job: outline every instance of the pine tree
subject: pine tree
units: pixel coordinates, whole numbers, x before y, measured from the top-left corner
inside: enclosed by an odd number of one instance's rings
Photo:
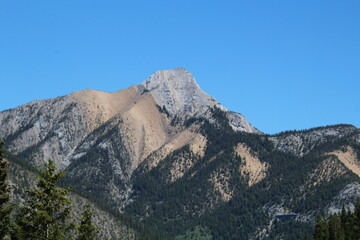
[[[347,216],[347,212],[344,206],[343,206],[341,211],[340,218],[342,228],[345,229],[346,227]]]
[[[343,231],[340,220],[337,214],[333,214],[330,218],[328,222],[329,236],[328,240],[344,240],[344,236]]]
[[[10,202],[10,193],[11,189],[8,185],[7,178],[7,171],[6,169],[9,164],[4,158],[4,155],[5,151],[3,147],[3,142],[0,142],[0,239],[6,239],[9,233],[11,226],[11,219],[10,214],[13,208],[13,206]]]
[[[355,206],[355,210],[353,214],[353,221],[352,226],[353,224],[354,239],[359,240],[360,240],[360,199],[359,197],[356,201]]]
[[[317,216],[316,219],[314,234],[313,240],[328,240],[329,233],[328,232],[328,226],[326,220],[321,216]]]
[[[355,205],[355,212],[347,211],[343,206],[340,217],[336,214],[332,215],[326,220],[321,216],[317,216],[315,225],[315,229],[313,235],[313,240],[360,240],[360,198],[357,198]]]
[[[98,229],[92,222],[93,212],[91,208],[90,204],[86,204],[81,221],[80,225],[78,229],[78,240],[93,240],[96,238],[97,234],[97,229]]]
[[[345,240],[352,240],[356,239],[355,234],[356,234],[355,225],[356,217],[355,219],[355,214],[354,214],[350,211],[348,211],[345,226],[344,231],[345,236]],[[358,239],[360,239],[359,237]]]
[[[64,174],[63,172],[56,172],[55,163],[50,159],[45,169],[40,169],[36,185],[33,189],[28,191],[29,198],[23,207],[22,206],[16,220],[17,228],[15,239],[44,240],[55,240],[70,239],[69,235],[75,227],[73,223],[70,222],[71,201],[68,196],[71,189],[69,188],[65,188],[57,187],[58,182]]]

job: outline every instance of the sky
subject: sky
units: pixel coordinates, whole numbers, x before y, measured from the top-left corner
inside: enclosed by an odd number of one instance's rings
[[[360,0],[306,0],[300,1],[278,0],[180,0],[125,1],[71,0],[52,1],[44,0],[0,0],[0,111],[18,106],[34,100],[57,97],[88,88],[111,92],[139,84],[156,71],[181,67],[191,72],[203,90],[215,98],[228,109],[243,114],[257,129],[270,134],[288,130],[300,130],[320,126],[344,123],[360,127]]]

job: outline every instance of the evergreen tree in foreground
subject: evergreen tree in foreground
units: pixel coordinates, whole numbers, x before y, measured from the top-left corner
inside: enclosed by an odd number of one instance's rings
[[[10,187],[8,186],[7,177],[7,172],[6,168],[8,165],[8,163],[4,158],[5,151],[3,147],[3,142],[0,141],[0,240],[5,239],[6,239],[7,236],[11,228],[11,219],[10,214],[13,208],[13,205],[9,203],[10,199]]]
[[[93,212],[91,208],[90,204],[86,204],[81,221],[80,225],[78,228],[78,240],[93,240],[96,238],[97,234],[97,228],[92,222]]]
[[[317,216],[315,226],[313,237],[313,240],[360,240],[360,198],[358,198],[355,204],[355,212],[347,211],[343,208],[340,215],[334,214],[328,217],[327,219],[321,216]]]
[[[38,174],[36,186],[31,190],[27,191],[29,195],[29,198],[21,208],[16,220],[17,226],[16,233],[13,238],[15,239],[54,240],[71,239],[72,230],[75,229],[75,225],[70,221],[71,201],[68,196],[71,189],[58,187],[57,184],[64,174],[63,172],[56,172],[55,163],[50,159],[45,169],[40,169]]]
[[[331,240],[343,240],[345,239],[344,230],[342,229],[342,225],[339,218],[337,214],[333,214],[329,219],[328,221],[329,237],[328,239]]]
[[[360,198],[358,198],[355,205],[355,210],[353,214],[352,218],[353,224],[352,222],[353,228],[353,235],[354,239],[359,240],[360,240]]]
[[[326,219],[325,219],[321,216],[317,216],[315,224],[314,237],[313,239],[316,240],[328,240],[329,236],[328,229],[328,225]]]

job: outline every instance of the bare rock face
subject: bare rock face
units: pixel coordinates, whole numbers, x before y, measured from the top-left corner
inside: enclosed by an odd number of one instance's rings
[[[254,204],[251,208],[268,213],[269,223],[266,229],[270,232],[277,213],[285,214],[300,208],[299,199],[312,203],[313,196],[322,199],[327,198],[328,212],[336,212],[343,203],[348,204],[359,195],[359,182],[355,180],[360,174],[358,156],[360,149],[360,130],[350,125],[338,125],[299,131],[291,131],[270,136],[263,135],[247,121],[243,115],[229,111],[213,98],[202,91],[192,75],[184,69],[158,71],[141,84],[116,92],[110,93],[87,89],[57,98],[32,102],[0,113],[0,139],[5,140],[7,150],[16,157],[11,160],[20,164],[11,171],[14,189],[30,185],[28,174],[21,168],[28,166],[21,159],[27,161],[32,165],[41,165],[49,158],[54,160],[58,168],[67,172],[63,183],[73,186],[80,195],[91,201],[102,203],[112,211],[136,214],[139,219],[155,217],[157,222],[162,213],[164,219],[188,219],[209,213],[231,200]],[[130,231],[130,238],[134,235],[131,229],[114,220],[106,213],[97,208],[95,220],[104,224],[101,239],[123,239],[126,232]],[[318,186],[331,189],[335,184],[338,192],[315,192]],[[298,213],[310,217],[319,206],[311,206],[310,210]],[[85,199],[74,197],[78,210],[84,205]],[[236,220],[237,228],[239,222],[248,222],[249,214]],[[327,149],[323,147],[333,143],[342,147]],[[235,212],[244,204],[228,204],[237,208]],[[168,209],[178,208],[168,216]],[[175,205],[173,195],[180,196]],[[261,202],[252,196],[255,191]],[[280,188],[283,195],[272,198],[279,193]],[[255,133],[251,134],[240,134],[236,132]],[[259,219],[259,211],[254,216]]]
[[[210,107],[216,106],[225,111],[226,109],[222,106],[213,98],[202,91],[197,83],[191,73],[181,68],[171,70],[167,70],[159,71],[155,73],[142,83],[146,90],[150,92],[158,105],[165,108],[168,113],[172,116],[185,114],[188,116],[194,116],[205,112]]]
[[[71,163],[78,153],[77,148],[82,145],[86,137],[119,112],[130,105],[140,93],[135,85],[129,88],[115,93],[109,93],[92,90],[84,90],[60,97],[32,102],[23,105],[16,108],[0,112],[0,139],[5,140],[7,149],[13,154],[27,159],[36,165],[40,165],[45,162],[50,158],[54,160],[57,168],[64,169]]]
[[[227,117],[230,125],[234,131],[245,132],[259,134],[261,134],[262,133],[258,130],[248,122],[244,116],[239,113],[228,111],[226,114]]]
[[[331,202],[331,203],[326,206],[326,211],[328,214],[332,214],[337,213],[337,214],[341,213],[342,207],[343,207],[347,210],[354,211],[355,207],[354,204],[356,200],[360,195],[360,183],[356,182],[346,185],[344,188],[336,197],[335,196]]]
[[[358,133],[357,128],[351,125],[335,125],[333,126],[315,128],[303,131],[290,131],[278,134],[270,137],[270,140],[274,142],[276,148],[284,152],[291,153],[298,156],[302,156],[308,153],[317,146],[324,143],[329,142],[348,136]]]
[[[45,162],[50,158],[54,159],[58,168],[64,169],[75,159],[84,154],[82,150],[87,142],[84,142],[95,130],[116,116],[122,118],[124,122],[120,128],[123,133],[128,128],[136,139],[124,140],[130,146],[137,149],[129,149],[137,163],[165,143],[169,137],[167,133],[169,129],[168,124],[160,115],[164,113],[171,119],[175,117],[185,119],[193,117],[203,117],[208,118],[209,109],[215,107],[225,112],[231,127],[236,131],[241,131],[253,133],[259,133],[241,114],[230,112],[213,98],[202,91],[192,75],[183,68],[178,69],[159,71],[155,73],[140,85],[132,86],[127,89],[112,93],[103,92],[89,89],[52,99],[36,101],[0,113],[0,139],[6,140],[7,148],[12,154],[30,159],[33,163],[38,164]],[[163,113],[156,113],[158,110]]]
[[[38,164],[42,162],[41,160],[50,158],[54,159],[58,167],[62,168],[67,165],[68,159],[73,150],[85,135],[89,132],[80,104],[75,102],[70,95],[62,97],[28,103],[17,108],[5,111],[0,113],[0,138],[6,140],[8,150],[13,154],[20,156],[27,155],[34,163]]]
[[[229,111],[212,97],[201,90],[191,73],[182,68],[178,68],[171,70],[165,70],[156,72],[141,84],[145,90],[150,92],[159,107],[163,108],[171,117],[178,117],[185,118],[205,116],[208,109],[215,107],[227,113],[230,125],[235,131],[240,131],[252,133],[261,133],[255,128],[240,114]]]
[[[94,175],[101,176],[101,184],[91,186],[96,190],[84,189],[84,192],[101,191],[105,193],[108,202],[125,204],[131,189],[131,177],[134,170],[146,159],[152,154],[163,151],[163,158],[153,159],[158,162],[172,152],[189,143],[192,147],[198,133],[196,129],[187,129],[179,120],[175,125],[170,122],[175,118],[185,120],[193,117],[206,118],[211,122],[215,122],[210,113],[212,108],[217,108],[224,112],[232,128],[236,131],[242,131],[252,133],[259,133],[241,114],[230,112],[212,97],[202,91],[192,75],[183,68],[160,71],[155,73],[140,85],[135,85],[123,90],[111,93],[88,89],[52,99],[36,101],[0,113],[0,138],[6,141],[8,151],[19,158],[25,159],[34,165],[42,165],[50,158],[54,160],[57,168],[68,171],[68,177],[73,185],[77,184],[85,186],[87,182],[91,182]],[[202,148],[206,149],[206,142]]]

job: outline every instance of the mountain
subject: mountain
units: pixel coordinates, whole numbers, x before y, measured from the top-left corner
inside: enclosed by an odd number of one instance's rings
[[[53,99],[32,102],[0,113],[0,138],[6,142],[6,146],[17,169],[12,175],[13,180],[20,175],[32,175],[26,169],[43,164],[49,158],[54,159],[57,167],[67,172],[63,184],[74,186],[77,202],[91,201],[99,205],[99,218],[109,219],[106,214],[110,214],[119,223],[107,225],[107,229],[120,229],[124,232],[135,232],[139,229],[129,222],[139,223],[152,231],[171,239],[200,230],[216,239],[296,239],[312,231],[311,225],[315,214],[323,212],[336,212],[344,205],[351,209],[354,199],[360,195],[360,130],[350,125],[329,126],[300,131],[290,131],[272,135],[261,133],[240,114],[229,111],[213,98],[202,91],[192,75],[183,68],[156,72],[141,84],[114,93],[86,90]],[[20,190],[24,188],[26,180],[14,181],[14,185]]]

